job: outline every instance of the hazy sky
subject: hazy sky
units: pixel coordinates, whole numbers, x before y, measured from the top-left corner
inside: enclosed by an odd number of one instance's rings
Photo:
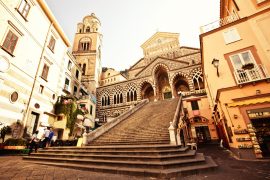
[[[71,43],[73,43],[73,38],[76,31],[77,23],[82,21],[83,17],[94,12],[101,22],[101,32],[103,35],[102,58],[102,66],[115,68],[117,70],[122,70],[131,66],[144,55],[140,46],[157,31],[164,32],[169,32],[180,33],[180,45],[182,46],[199,47],[199,31],[200,26],[210,23],[219,19],[219,0],[138,0],[46,0],[47,3],[68,37]]]

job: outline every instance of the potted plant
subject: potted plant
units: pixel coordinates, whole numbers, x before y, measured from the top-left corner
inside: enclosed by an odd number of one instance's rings
[[[245,63],[247,64],[243,64],[242,67],[243,70],[249,70],[254,68],[254,63]]]

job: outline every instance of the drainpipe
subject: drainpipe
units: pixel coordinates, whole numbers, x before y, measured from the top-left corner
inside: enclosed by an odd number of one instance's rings
[[[30,104],[33,96],[34,90],[36,83],[39,72],[39,71],[43,57],[46,47],[47,41],[48,43],[48,39],[51,29],[51,28],[53,24],[53,22],[51,22],[48,29],[45,40],[42,51],[40,57],[36,73],[35,74],[34,80],[31,90],[28,102],[26,108],[25,112],[22,119],[23,121],[23,126],[25,129],[26,125],[27,119],[30,107]]]

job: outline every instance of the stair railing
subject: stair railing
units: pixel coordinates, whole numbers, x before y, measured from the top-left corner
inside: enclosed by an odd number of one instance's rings
[[[88,144],[92,141],[100,136],[109,130],[134,113],[139,109],[148,103],[150,101],[147,99],[145,99],[143,100],[133,108],[130,109],[122,114],[121,114],[117,117],[98,128],[91,132],[87,134],[86,133],[83,141],[83,145],[87,145]]]
[[[174,116],[173,120],[170,124],[169,129],[168,127],[170,138],[170,144],[177,145],[181,145],[181,141],[179,136],[178,138],[178,134],[179,134],[177,131],[179,122],[182,118],[184,116],[183,99],[182,94],[180,94],[180,96],[177,106]]]

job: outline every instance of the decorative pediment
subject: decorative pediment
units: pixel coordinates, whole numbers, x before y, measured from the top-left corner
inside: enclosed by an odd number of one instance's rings
[[[157,32],[145,42],[141,46],[142,50],[143,48],[144,56],[152,56],[157,54],[161,54],[163,51],[167,51],[174,48],[179,47],[179,34],[177,33],[158,32]]]

